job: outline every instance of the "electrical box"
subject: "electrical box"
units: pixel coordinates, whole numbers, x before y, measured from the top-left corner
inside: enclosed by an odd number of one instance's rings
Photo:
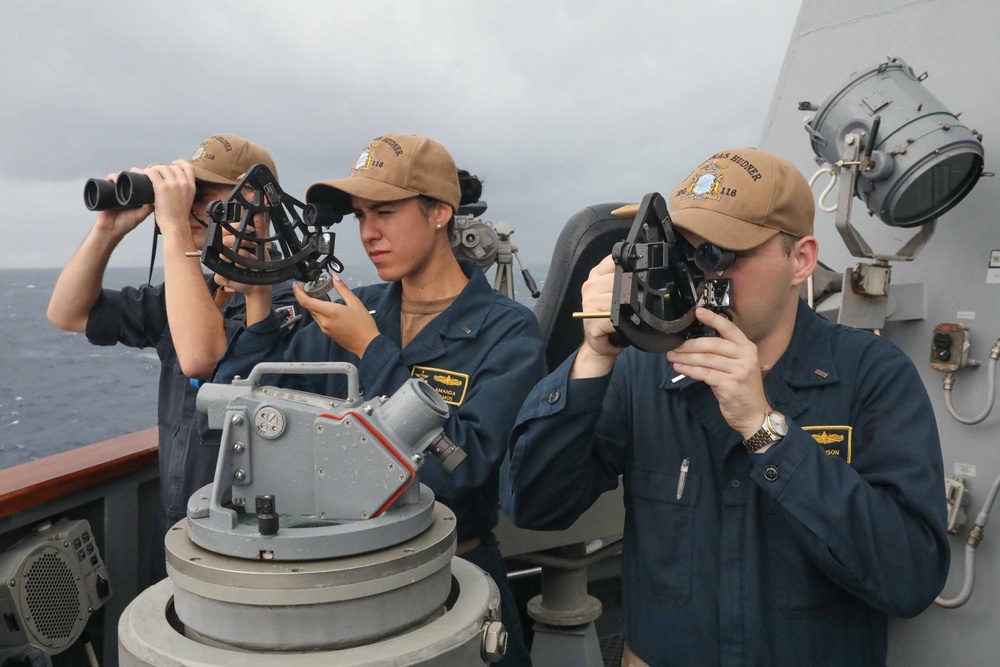
[[[966,508],[969,503],[968,493],[966,489],[964,479],[958,476],[945,478],[945,487],[947,507],[947,531],[952,534],[960,534],[964,528],[967,516]]]
[[[969,365],[968,353],[970,345],[968,329],[962,325],[953,323],[943,323],[936,326],[933,333],[930,356],[931,367],[935,370],[943,372],[953,372]]]
[[[110,598],[111,588],[107,573],[88,521],[62,519],[54,523],[46,522],[0,554],[0,649],[33,644],[50,655],[58,654],[68,648],[78,639],[91,615]]]

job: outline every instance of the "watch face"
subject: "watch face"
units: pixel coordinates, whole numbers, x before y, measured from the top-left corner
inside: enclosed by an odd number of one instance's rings
[[[788,428],[785,416],[781,413],[773,411],[769,413],[767,418],[770,429],[779,437],[783,437],[787,436]]]

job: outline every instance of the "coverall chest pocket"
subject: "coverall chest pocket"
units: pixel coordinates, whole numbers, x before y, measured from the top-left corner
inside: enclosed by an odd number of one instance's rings
[[[691,596],[691,581],[694,513],[699,490],[698,476],[687,474],[678,499],[679,472],[669,473],[639,466],[631,467],[626,481],[628,520],[631,525],[625,547],[624,566],[628,579],[639,584],[635,589],[664,603],[672,605],[683,605]]]

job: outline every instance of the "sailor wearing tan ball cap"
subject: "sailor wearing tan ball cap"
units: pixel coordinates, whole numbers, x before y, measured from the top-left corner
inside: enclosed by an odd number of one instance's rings
[[[196,258],[205,242],[208,223],[207,204],[226,197],[243,173],[258,163],[277,173],[271,155],[259,145],[233,134],[214,134],[193,147],[189,158],[132,170],[149,178],[155,194],[154,203],[136,208],[114,208],[98,211],[97,218],[85,240],[60,274],[48,307],[48,320],[62,329],[83,333],[92,344],[155,349],[161,362],[158,401],[160,486],[161,502],[154,531],[151,581],[165,577],[162,537],[170,526],[186,517],[188,499],[197,490],[212,481],[221,433],[207,427],[207,416],[194,408],[198,389],[190,381],[207,379],[228,343],[243,326],[246,314],[244,297],[218,287]],[[155,222],[163,237],[164,284],[115,289],[102,288],[106,265],[121,241],[155,211]],[[289,281],[274,287],[273,309],[297,308]],[[281,331],[288,336],[309,319],[297,318]],[[144,258],[131,257],[132,265]]]
[[[395,134],[377,136],[363,147],[346,177],[316,182],[306,191],[309,204],[329,204],[336,212],[356,215],[362,244],[383,283],[351,289],[335,275],[334,286],[341,302],[331,303],[313,299],[296,287],[298,301],[312,313],[316,323],[299,333],[287,349],[271,343],[275,327],[265,320],[247,329],[222,359],[216,378],[222,382],[247,373],[259,361],[344,361],[356,364],[365,396],[392,395],[409,377],[423,378],[451,407],[444,433],[468,454],[465,463],[449,474],[431,456],[421,469],[420,479],[434,491],[436,499],[451,508],[457,519],[457,554],[482,568],[494,579],[500,592],[503,622],[508,631],[507,652],[500,665],[514,666],[531,664],[493,530],[498,521],[497,474],[507,446],[507,437],[523,399],[545,370],[539,329],[531,311],[493,290],[477,263],[457,260],[451,249],[449,232],[459,205],[477,200],[482,187],[477,178],[459,170],[447,149],[429,137]],[[291,375],[279,377],[277,384],[328,396],[347,396],[343,375]]]
[[[626,514],[622,561],[626,651],[621,665],[885,665],[887,616],[915,616],[931,603],[944,585],[949,561],[945,504],[939,487],[944,468],[931,406],[912,361],[880,336],[824,321],[799,299],[799,288],[816,265],[812,196],[803,176],[788,161],[756,149],[732,149],[716,152],[669,191],[669,211],[675,225],[695,247],[705,241],[736,252],[736,261],[723,272],[734,284],[733,321],[700,307],[695,314],[719,336],[692,338],[664,355],[611,345],[607,337],[615,330],[607,318],[585,320],[585,343],[561,367],[540,382],[524,402],[512,435],[513,445],[501,471],[501,503],[507,515],[521,528],[566,529],[602,494],[624,481]],[[610,311],[615,266],[609,257],[593,270],[581,293],[585,311]],[[885,545],[894,545],[888,568]]]

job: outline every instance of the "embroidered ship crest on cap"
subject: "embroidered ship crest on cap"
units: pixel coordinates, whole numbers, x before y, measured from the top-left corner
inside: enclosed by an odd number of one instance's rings
[[[358,157],[353,168],[353,172],[368,170],[383,165],[383,163],[375,160],[375,148],[374,141],[365,147]]]
[[[721,187],[726,175],[721,171],[727,168],[716,161],[712,162],[704,166],[702,170],[694,175],[686,190],[680,196],[681,198],[721,200]]]

